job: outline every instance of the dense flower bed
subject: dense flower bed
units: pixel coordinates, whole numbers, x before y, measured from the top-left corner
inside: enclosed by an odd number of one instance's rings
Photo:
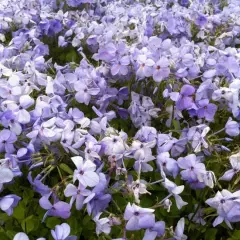
[[[240,0],[115,0],[0,0],[0,188],[0,240],[52,239],[60,240],[89,239],[147,240],[162,239],[208,239],[240,239],[240,173],[240,21]]]

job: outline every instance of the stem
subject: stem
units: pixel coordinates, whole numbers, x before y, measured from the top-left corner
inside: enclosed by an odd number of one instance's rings
[[[224,128],[220,130],[219,130],[216,132],[210,135],[209,136],[209,137],[217,135],[219,133],[220,133],[226,129]]]
[[[161,207],[163,202],[167,199],[170,198],[173,194],[172,193],[170,194],[166,197],[160,201],[160,202],[150,208],[156,208]]]
[[[151,185],[165,181],[163,180],[165,179],[161,179],[150,183],[148,184]]]
[[[58,172],[61,179],[62,181],[63,179],[63,177],[61,171],[59,167],[57,167]]]
[[[172,193],[170,194],[169,195],[159,202],[159,204],[161,204],[166,200],[172,196],[173,194]]]
[[[117,204],[115,200],[114,202],[113,198],[112,201],[116,207],[119,212],[122,213],[120,208]]]
[[[48,174],[56,167],[52,166],[50,168],[40,180],[41,181],[45,179],[48,175]]]
[[[139,161],[139,165],[138,174],[138,180],[140,180],[141,172],[141,167],[142,163],[143,162]]]

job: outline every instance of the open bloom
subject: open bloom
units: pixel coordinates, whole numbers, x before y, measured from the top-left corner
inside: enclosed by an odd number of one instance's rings
[[[195,154],[191,154],[185,157],[180,157],[177,162],[178,162],[179,168],[186,169],[180,172],[182,179],[189,181],[194,181],[198,180],[198,176],[202,173],[204,173],[206,172],[205,165],[197,160],[197,158]]]
[[[86,189],[85,189],[80,183],[78,188],[74,185],[70,183],[70,184],[67,185],[65,190],[64,191],[65,196],[67,197],[71,197],[70,203],[71,207],[75,200],[76,202],[76,209],[78,210],[82,209],[83,205],[84,204],[91,200],[95,195],[95,193],[92,193],[90,190]]]
[[[155,63],[153,73],[153,77],[154,81],[159,82],[161,82],[164,78],[168,77],[170,73],[169,64],[169,60],[165,57],[161,57],[158,62]]]
[[[16,135],[12,132],[9,130],[5,129],[0,132],[0,152],[3,152],[4,151],[8,153],[13,153],[15,151],[14,144],[14,143],[17,139]]]
[[[153,209],[143,208],[140,207],[134,204],[131,205],[129,202],[124,213],[124,219],[128,221],[126,227],[126,229],[131,231],[138,230],[144,228],[150,228],[154,226],[155,222],[155,215],[153,214],[154,210]]]
[[[213,224],[214,227],[223,222],[223,221],[232,229],[230,222],[235,222],[236,220],[240,221],[239,214],[239,207],[240,195],[240,191],[235,191],[237,192],[232,193],[227,190],[223,189],[220,193],[219,190],[215,196],[215,197],[208,199],[206,202],[208,205],[217,210],[218,216],[214,221]]]
[[[151,59],[147,58],[147,56],[145,55],[139,55],[137,59],[137,61],[139,65],[139,67],[136,73],[140,78],[149,77],[152,75],[153,68],[152,68],[154,64],[154,61]]]
[[[79,81],[77,81],[74,85],[74,87],[77,92],[75,96],[76,100],[80,103],[84,103],[84,104],[88,105],[91,99],[91,96],[94,96],[98,94],[100,90],[99,88],[95,87],[89,87],[86,83]]]
[[[177,101],[176,106],[179,110],[190,109],[194,104],[193,95],[195,92],[195,88],[193,86],[189,85],[184,85],[181,89],[178,100]]]
[[[124,56],[122,57],[116,62],[112,65],[111,70],[111,74],[114,76],[118,74],[125,75],[128,73],[128,66],[130,63],[130,61],[129,56]]]
[[[87,160],[84,162],[82,157],[78,156],[74,157],[72,157],[72,160],[77,168],[74,172],[73,181],[74,182],[78,179],[81,184],[86,187],[88,186],[93,187],[97,185],[99,181],[99,177],[97,173],[95,172],[96,168],[96,166],[92,161],[88,160]]]
[[[100,215],[103,213],[99,213],[94,217],[93,221],[94,220],[96,224],[96,232],[98,236],[101,232],[102,232],[106,234],[109,234],[111,230],[110,221],[108,218],[101,218],[100,220]]]

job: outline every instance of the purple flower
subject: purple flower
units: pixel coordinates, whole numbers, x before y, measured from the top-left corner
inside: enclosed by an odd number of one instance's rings
[[[154,210],[153,209],[143,208],[140,207],[134,204],[131,205],[129,202],[124,213],[124,219],[128,221],[126,225],[126,229],[130,231],[138,230],[144,228],[150,228],[154,227],[155,221],[155,215],[153,214]]]
[[[240,127],[238,122],[232,120],[232,118],[229,118],[225,126],[225,129],[226,133],[230,136],[234,136],[234,137],[239,135],[240,133]]]
[[[213,225],[214,227],[223,222],[224,221],[232,230],[232,227],[230,223],[232,219],[233,219],[237,216],[235,215],[240,213],[236,210],[239,205],[240,195],[240,191],[239,191],[232,193],[227,190],[224,189],[220,192],[218,191],[214,198],[210,198],[205,202],[211,207],[216,209],[219,216],[214,220]]]
[[[195,154],[191,154],[185,157],[180,157],[177,162],[178,162],[178,164],[181,169],[186,169],[180,172],[180,173],[183,180],[189,181],[191,181],[189,182],[198,180],[198,176],[202,173],[204,173],[206,172],[205,165],[197,160],[197,158]]]
[[[189,220],[191,220],[196,223],[203,225],[207,224],[205,223],[207,222],[203,219],[204,213],[204,209],[200,208],[196,211],[198,212],[192,213],[191,212],[188,216]],[[198,205],[196,203],[195,206],[195,211]]]
[[[109,155],[116,154],[123,154],[126,148],[126,145],[123,138],[121,136],[111,135],[109,136],[111,137],[106,137],[102,139],[102,143],[104,144],[105,148],[105,154]]]
[[[99,183],[93,188],[92,193],[94,193],[95,194],[93,198],[89,201],[87,203],[87,209],[89,216],[91,213],[94,217],[95,216],[100,212],[103,212],[107,207],[112,198],[110,194],[105,194],[108,183],[106,177],[103,173],[99,173]]]
[[[178,140],[175,138],[171,137],[171,135],[163,134],[158,134],[157,145],[158,149],[158,153],[167,152],[171,150],[173,146],[173,144]]]
[[[77,237],[75,236],[69,236],[70,232],[70,226],[66,223],[62,223],[61,225],[57,225],[55,226],[55,230],[51,230],[51,234],[54,240],[77,240]]]
[[[1,166],[0,169],[0,190],[2,190],[3,184],[6,183],[11,182],[14,177],[14,175],[12,171],[6,166]],[[3,164],[1,161],[1,165]]]
[[[96,224],[96,231],[97,235],[98,235],[103,232],[103,233],[108,234],[109,234],[111,230],[110,221],[108,218],[103,218],[99,219],[101,214],[103,213],[99,213],[93,218],[95,219],[93,219]]]
[[[80,103],[86,103],[84,104],[88,105],[91,99],[91,96],[94,96],[98,94],[100,90],[99,88],[95,87],[91,87],[87,86],[87,84],[83,82],[79,81],[77,81],[76,83],[75,81],[74,87],[77,92],[75,96],[76,100]]]
[[[147,191],[147,189],[146,182],[141,180],[137,180],[135,181],[131,180],[133,181],[128,185],[132,192],[133,192],[135,200],[136,203],[140,204],[140,201],[139,196],[143,194],[146,194],[147,193],[151,195],[151,193]]]
[[[201,27],[202,27],[207,24],[208,20],[206,16],[202,14],[199,14],[196,20],[195,19],[195,24]]]
[[[66,219],[70,217],[70,210],[71,208],[69,204],[62,201],[58,201],[53,204],[49,201],[49,195],[46,195],[42,197],[41,198],[39,201],[40,206],[47,211],[44,216],[42,221],[44,221],[47,216],[53,216],[60,217]]]
[[[28,175],[28,180],[33,187],[34,190],[39,193],[43,196],[49,194],[51,190],[50,188],[42,183],[40,179],[41,179],[41,175],[37,175],[35,179],[33,181],[32,176],[30,171]]]
[[[25,124],[29,123],[31,119],[31,115],[30,114],[26,109],[27,109],[34,104],[34,100],[29,96],[28,95],[24,95],[20,97],[19,102],[19,108],[14,110],[17,119],[19,123],[24,124]]]
[[[208,144],[206,140],[205,139],[207,134],[210,130],[210,129],[207,125],[203,124],[196,126],[190,128],[187,134],[187,137],[189,141],[192,141],[192,147],[194,150],[194,152],[199,152],[201,151],[201,147],[208,148]]]
[[[17,233],[14,237],[13,240],[30,240],[28,236],[23,232],[21,232]],[[36,240],[47,240],[45,238],[39,237],[41,238],[37,238]],[[69,240],[71,240],[70,238]]]
[[[211,122],[214,121],[214,116],[217,110],[217,106],[215,104],[211,103],[210,104],[208,99],[203,99],[205,100],[200,100],[198,103],[199,107],[200,106],[197,110],[197,114],[198,118],[205,118],[206,120]]]
[[[123,75],[127,75],[128,71],[128,66],[130,63],[130,61],[129,56],[124,56],[120,58],[119,61],[118,61],[112,65],[111,70],[111,74],[114,76],[118,74]]]
[[[157,237],[162,237],[160,236],[164,235],[165,231],[165,222],[163,221],[159,221],[155,223],[153,227],[146,230],[144,236],[143,240],[153,240]]]
[[[83,205],[84,204],[90,201],[95,195],[95,193],[93,193],[89,190],[86,189],[81,185],[80,184],[78,188],[72,184],[68,184],[66,187],[66,189],[64,191],[64,195],[67,197],[71,197],[70,204],[72,206],[75,200],[76,202],[76,209],[78,210],[82,209]]]
[[[5,129],[0,132],[0,152],[4,152],[4,151],[8,153],[13,153],[15,151],[14,144],[14,143],[17,139],[16,135],[12,132],[8,130],[5,130]]]
[[[29,240],[29,238],[24,232],[20,232],[18,233],[14,236],[13,240]]]
[[[77,7],[81,5],[82,1],[83,0],[68,0],[66,1],[68,6],[73,7]]]
[[[225,172],[223,176],[218,179],[221,180],[230,181],[233,177],[233,176],[239,172],[240,172],[240,152],[236,154],[230,156],[230,162],[232,169],[229,170]]]
[[[138,69],[136,73],[136,74],[139,78],[150,77],[152,75],[154,62],[152,59],[146,57],[148,56],[145,55],[139,55],[137,59],[137,61],[139,65]]]
[[[189,85],[184,85],[181,89],[179,99],[177,101],[176,105],[179,110],[189,109],[193,107],[194,103],[193,99],[193,95],[195,92],[195,88],[193,86]]]
[[[160,153],[157,157],[157,162],[164,171],[168,174],[176,178],[177,174],[178,174],[179,170],[178,164],[176,160],[172,158],[170,158],[170,154],[167,152],[162,152],[164,153]]]
[[[60,21],[56,19],[53,19],[49,21],[49,25],[48,30],[46,35],[51,35],[59,33],[62,29],[62,25]]]
[[[187,202],[184,202],[180,196],[178,195],[183,192],[184,189],[184,185],[178,186],[173,182],[169,180],[163,175],[165,175],[162,171],[161,173],[164,178],[164,182],[161,184],[168,190],[169,194],[166,199],[172,197],[170,196],[174,196],[176,203],[178,209],[180,209],[184,206],[187,205]]]
[[[155,63],[153,73],[153,77],[154,81],[159,82],[160,82],[164,79],[168,77],[170,73],[169,64],[169,60],[165,57],[161,57],[160,60]]]
[[[71,158],[77,168],[74,172],[73,181],[74,182],[78,179],[81,184],[86,187],[87,186],[93,187],[97,185],[99,182],[99,177],[97,173],[95,172],[96,168],[96,166],[92,161],[88,160],[87,160],[84,162],[82,157],[78,156]]]
[[[113,197],[109,194],[105,194],[102,192],[97,191],[95,195],[87,204],[87,210],[89,215],[95,216],[100,212],[104,211],[108,206],[112,198]],[[93,191],[94,193],[94,190]]]
[[[12,215],[13,211],[13,208],[17,206],[18,202],[22,199],[16,195],[12,194],[8,195],[7,195],[0,199],[0,206],[1,210],[6,212],[8,216]]]
[[[142,142],[149,142],[155,140],[156,140],[157,136],[157,130],[155,128],[147,126],[142,126],[140,130],[136,131],[138,132],[136,133],[134,138],[137,139]]]
[[[176,227],[175,229],[174,236],[174,240],[187,240],[187,236],[185,235],[184,234],[185,219],[183,218],[181,218],[178,222]]]

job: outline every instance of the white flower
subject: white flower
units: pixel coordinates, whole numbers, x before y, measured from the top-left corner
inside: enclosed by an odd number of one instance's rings
[[[75,182],[77,178],[81,184],[86,187],[88,187],[86,186],[92,187],[96,186],[99,182],[99,177],[97,173],[95,172],[96,168],[96,166],[92,161],[88,160],[87,160],[84,162],[82,157],[78,156],[71,158],[77,168],[74,172],[73,181],[74,182]]]
[[[101,214],[102,214],[101,212],[99,213],[95,216],[93,220],[95,221],[96,225],[96,231],[97,235],[98,235],[103,232],[103,233],[108,234],[110,233],[111,229],[110,225],[109,221],[110,222],[108,218],[105,218],[99,219]]]

